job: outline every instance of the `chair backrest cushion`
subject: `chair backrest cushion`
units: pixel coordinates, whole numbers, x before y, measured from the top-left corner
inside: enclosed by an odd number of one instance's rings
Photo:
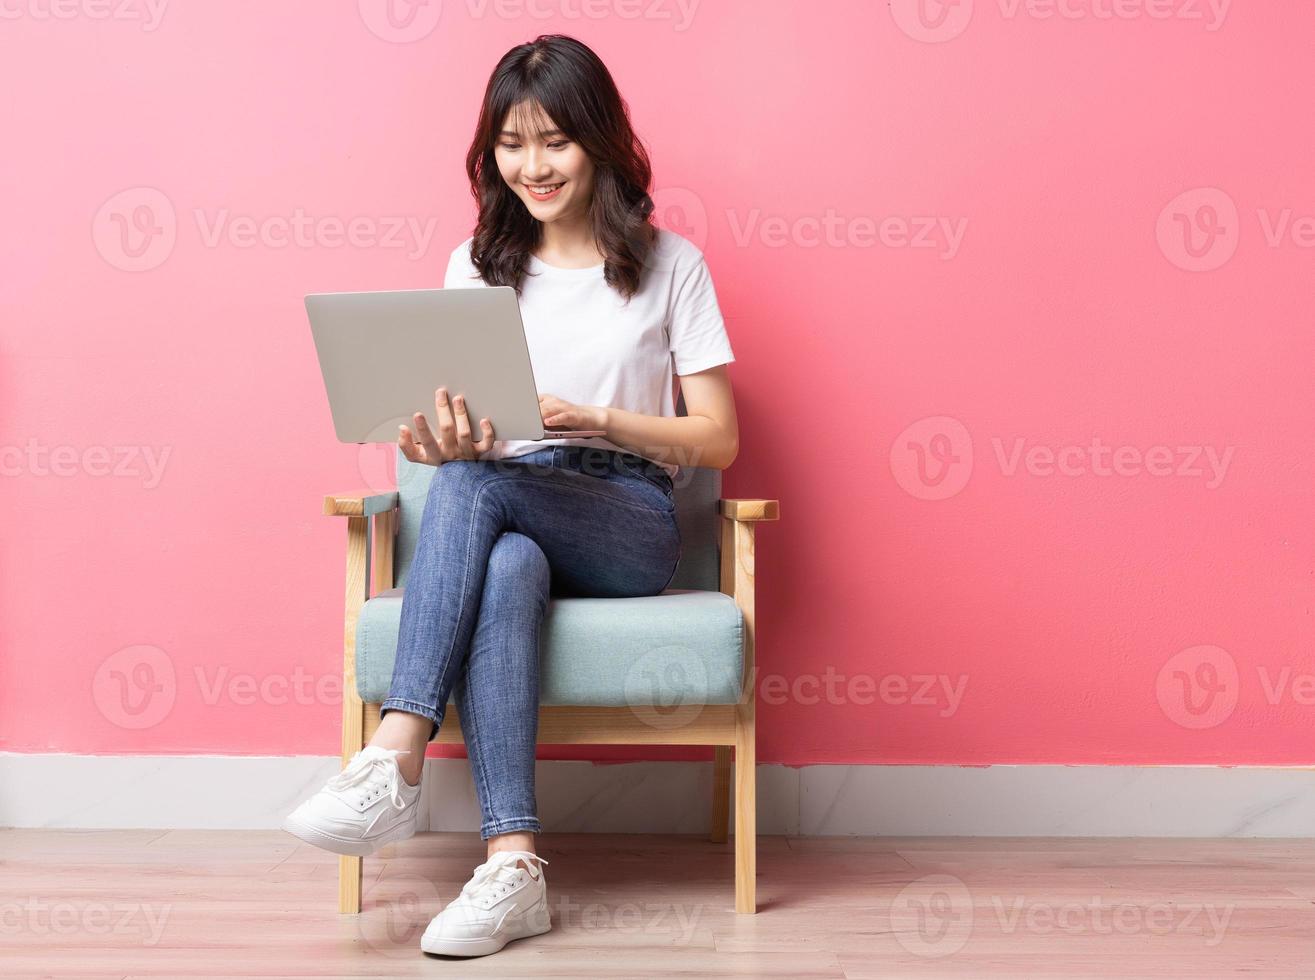
[[[719,532],[718,505],[721,495],[721,469],[682,466],[674,480],[674,494],[682,543],[682,556],[675,575],[668,589],[719,590]],[[436,471],[435,467],[411,463],[398,450],[397,455],[397,475],[399,495],[399,521],[395,555],[395,582],[397,587],[404,587],[414,553],[430,484]]]

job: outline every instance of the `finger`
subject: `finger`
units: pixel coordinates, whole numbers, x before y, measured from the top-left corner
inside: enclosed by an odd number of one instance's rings
[[[459,394],[453,400],[458,445],[463,454],[469,451],[473,451],[473,446],[471,440],[471,427],[469,417],[466,411],[464,396]]]
[[[409,429],[403,425],[399,425],[398,442],[398,447],[405,458],[412,462],[418,462],[418,448],[412,438]]]
[[[483,435],[479,442],[475,444],[476,449],[481,453],[486,452],[492,448],[495,442],[493,426],[489,419],[485,418],[481,420],[481,428]]]
[[[444,459],[455,458],[457,447],[455,424],[450,406],[446,387],[440,387],[436,390],[437,434],[438,442]]]
[[[431,460],[437,463],[441,458],[440,450],[434,434],[430,428],[426,417],[421,413],[415,413],[413,420],[415,424],[419,442]]]

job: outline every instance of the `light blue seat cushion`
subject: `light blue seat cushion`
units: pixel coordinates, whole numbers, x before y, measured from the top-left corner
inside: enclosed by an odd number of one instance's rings
[[[736,703],[741,690],[744,634],[743,615],[731,597],[719,591],[670,589],[658,595],[632,598],[551,598],[540,631],[540,700],[542,704],[580,706],[665,706]],[[379,703],[387,696],[396,657],[403,589],[386,590],[364,604],[357,628],[357,689],[366,703]]]

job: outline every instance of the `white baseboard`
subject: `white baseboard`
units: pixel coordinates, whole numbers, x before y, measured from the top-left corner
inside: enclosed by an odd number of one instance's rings
[[[1308,837],[1315,832],[1315,769],[1251,767],[937,766],[817,765],[796,768],[764,764],[758,767],[758,832],[786,835]],[[0,753],[0,827],[276,829],[284,815],[342,767],[337,757],[99,756]],[[710,821],[711,764],[687,762],[594,763],[585,761],[540,761],[536,774],[539,813],[547,832],[706,833]],[[467,764],[463,759],[427,760],[424,821],[431,830],[472,831],[479,826],[479,813]]]

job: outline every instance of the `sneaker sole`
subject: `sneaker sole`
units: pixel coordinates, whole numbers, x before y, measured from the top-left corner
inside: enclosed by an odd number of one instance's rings
[[[281,824],[282,829],[306,843],[339,855],[363,857],[372,854],[384,845],[411,838],[416,832],[415,821],[399,824],[377,837],[366,839],[351,839],[341,838],[302,822],[289,815]]]
[[[424,952],[439,955],[466,957],[477,957],[491,954],[499,951],[509,943],[521,939],[544,934],[551,930],[551,923],[541,928],[527,924],[524,931],[514,935],[508,934],[482,939],[432,939],[428,936],[422,936],[421,948]]]

